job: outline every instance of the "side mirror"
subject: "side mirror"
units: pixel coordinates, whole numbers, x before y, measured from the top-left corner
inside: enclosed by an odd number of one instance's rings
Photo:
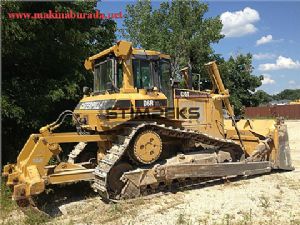
[[[83,89],[83,94],[86,95],[90,95],[91,90],[90,89],[89,87],[84,86]]]

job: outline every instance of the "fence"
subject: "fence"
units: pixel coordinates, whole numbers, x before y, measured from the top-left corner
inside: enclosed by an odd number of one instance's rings
[[[300,119],[300,104],[297,104],[293,105],[277,105],[258,107],[247,107],[245,110],[245,116],[248,118],[267,117],[283,117],[287,119]]]

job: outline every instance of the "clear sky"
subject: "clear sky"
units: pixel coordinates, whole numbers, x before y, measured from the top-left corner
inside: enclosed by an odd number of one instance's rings
[[[205,17],[210,17],[221,16],[223,27],[222,33],[226,36],[219,43],[212,46],[215,52],[223,55],[226,59],[232,55],[234,56],[239,53],[246,53],[250,52],[253,56],[253,65],[255,69],[253,74],[258,75],[264,74],[265,78],[263,85],[259,88],[271,94],[277,93],[287,88],[291,89],[300,88],[300,1],[237,1],[206,1],[209,5],[209,10]],[[98,3],[97,8],[104,13],[110,13],[122,11],[124,15],[126,12],[126,4],[135,4],[135,1],[104,1]],[[116,19],[118,28],[122,28],[123,19]],[[152,3],[154,8],[159,7],[160,1],[155,1]]]

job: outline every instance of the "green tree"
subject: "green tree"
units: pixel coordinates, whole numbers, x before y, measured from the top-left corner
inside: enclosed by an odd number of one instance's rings
[[[128,5],[126,9],[126,14],[124,20],[124,29],[123,33],[124,37],[133,42],[134,46],[141,46],[142,48],[156,50],[172,55],[172,69],[175,74],[182,68],[188,65],[192,67],[193,72],[198,73],[203,73],[203,64],[212,58],[213,50],[209,44],[216,43],[224,36],[220,34],[222,28],[222,24],[219,17],[209,18],[204,18],[205,13],[208,11],[208,5],[197,1],[182,1],[177,0],[170,2],[163,2],[158,9],[153,9],[150,1],[139,1],[132,5]]]
[[[206,89],[210,87],[210,83],[204,67],[204,64],[212,60],[217,60],[220,67],[222,77],[226,87],[231,91],[231,101],[234,106],[236,114],[240,114],[242,106],[252,106],[258,104],[258,99],[254,96],[255,89],[261,85],[262,76],[256,76],[252,75],[252,58],[250,54],[246,55],[240,55],[235,58],[231,57],[227,62],[219,55],[215,54],[210,44],[217,43],[224,36],[220,34],[222,28],[222,24],[219,17],[209,18],[203,17],[208,10],[208,5],[197,1],[182,1],[174,0],[174,1],[161,3],[159,9],[153,9],[150,1],[139,1],[132,5],[127,5],[124,23],[125,30],[123,32],[124,37],[132,41],[135,46],[140,46],[143,48],[161,51],[171,55],[172,59],[172,67],[173,73],[177,73],[182,67],[190,66],[193,73],[201,74],[201,89]],[[196,76],[194,84],[198,84]],[[194,85],[197,89],[197,85]]]
[[[2,94],[1,98],[2,118],[3,162],[16,159],[16,156],[30,133],[35,132],[42,126],[54,120],[61,111],[74,108],[81,96],[81,90],[84,85],[91,85],[92,77],[84,68],[83,64],[85,58],[110,46],[115,39],[116,25],[114,21],[97,19],[81,20],[51,20],[9,19],[7,13],[14,12],[48,12],[49,10],[63,12],[69,11],[91,13],[95,12],[96,2],[89,1],[63,2],[6,2],[1,2],[2,12]]]
[[[272,101],[273,100],[273,96],[269,94],[262,90],[258,90],[253,96],[255,100],[256,100],[254,105],[252,106],[265,105]]]
[[[243,113],[243,107],[256,106],[260,104],[260,102],[255,93],[256,89],[262,84],[260,80],[263,80],[263,75],[257,76],[252,74],[253,70],[252,63],[252,55],[249,53],[245,55],[241,54],[235,57],[231,57],[226,61],[223,59],[219,59],[219,67],[222,78],[226,88],[230,90],[230,100],[234,108],[235,114],[239,115]]]
[[[295,100],[300,99],[300,89],[286,89],[284,90],[278,94],[276,95],[274,95],[274,99],[279,100],[293,100],[291,101]]]

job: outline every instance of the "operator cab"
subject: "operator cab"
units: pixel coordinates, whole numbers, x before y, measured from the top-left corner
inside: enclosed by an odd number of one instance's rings
[[[129,51],[124,54],[125,55],[119,54],[123,47],[122,44],[130,43],[121,41],[117,45],[94,56],[88,59],[85,64],[86,68],[92,70],[94,75],[94,86],[92,95],[106,94],[107,92],[112,93],[136,93],[140,90],[146,90],[146,92],[151,92],[156,91],[164,93],[169,100],[172,96],[171,79],[170,57],[159,52],[136,49],[131,47],[127,49]]]
[[[171,88],[170,78],[171,74],[170,65],[170,60],[166,59],[145,58],[138,55],[132,56],[132,64],[134,83],[134,88],[140,89],[153,90],[155,87],[165,93],[169,92]],[[118,58],[111,56],[104,59],[96,60],[94,67],[94,93],[97,94],[102,93],[108,90],[111,86],[114,91],[118,92],[122,87],[123,75],[123,71],[122,64],[118,62]]]

